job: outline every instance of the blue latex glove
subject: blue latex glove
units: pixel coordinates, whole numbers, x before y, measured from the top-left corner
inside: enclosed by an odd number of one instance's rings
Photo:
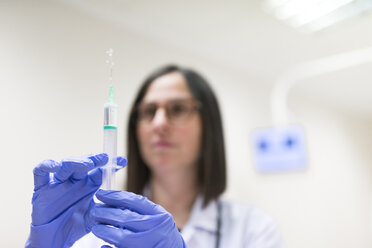
[[[102,153],[78,158],[73,158],[65,159],[60,162],[49,160],[44,161],[34,168],[34,192],[32,200],[33,207],[31,229],[29,237],[26,243],[25,247],[30,248],[52,248],[68,247],[72,246],[74,242],[89,232],[92,225],[87,217],[90,210],[94,205],[93,196],[102,183],[102,172],[100,168],[108,162],[108,158],[107,154]],[[124,167],[128,161],[124,158],[118,156],[117,161],[118,165]],[[54,173],[52,177],[50,173]]]
[[[96,193],[96,197],[105,204],[97,204],[90,212],[90,217],[96,223],[92,228],[93,234],[107,242],[121,248],[134,248],[138,247],[143,248],[152,248],[156,247],[163,248],[181,248],[186,247],[183,239],[177,228],[172,216],[162,207],[150,201],[145,197],[124,191],[112,191],[100,190]]]

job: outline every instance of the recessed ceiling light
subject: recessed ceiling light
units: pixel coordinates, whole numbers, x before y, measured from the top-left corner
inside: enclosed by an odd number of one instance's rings
[[[372,10],[372,0],[265,0],[263,6],[265,10],[273,15],[280,20],[285,22],[294,27],[307,32],[313,32],[318,31],[336,24],[340,22],[366,12]]]

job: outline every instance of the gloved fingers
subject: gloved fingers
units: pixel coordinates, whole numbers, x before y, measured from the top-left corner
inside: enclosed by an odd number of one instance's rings
[[[124,244],[125,242],[125,237],[133,233],[131,231],[110,226],[102,225],[99,224],[92,227],[92,233],[99,238],[107,242],[116,246],[116,247],[120,247],[120,244]]]
[[[33,169],[34,179],[34,190],[36,190],[48,183],[49,183],[50,179],[50,173],[52,173],[56,172],[61,165],[57,162],[53,160],[45,160],[39,164]]]
[[[86,177],[87,173],[88,172],[84,171],[82,172],[74,172],[71,177],[72,179],[77,181],[82,179]]]
[[[54,175],[54,179],[59,182],[63,182],[71,177],[74,179],[78,180],[84,177],[87,173],[89,171],[97,167],[103,166],[107,163],[108,159],[108,154],[103,153],[87,156],[79,158],[71,158],[65,159],[61,161],[62,166],[58,169]]]
[[[62,160],[61,163],[62,165],[60,169],[54,174],[54,178],[55,178],[57,182],[63,182],[70,178],[72,178],[78,180],[82,178],[86,175],[87,171],[91,170],[94,166],[94,165],[93,161],[86,157],[87,158],[67,158]]]
[[[116,162],[118,166],[124,168],[127,164],[127,159],[124,157],[119,156],[116,158]]]
[[[109,159],[107,154],[105,153],[99,153],[97,154],[93,154],[88,156],[88,158],[92,160],[95,165],[95,167],[100,167],[105,165],[106,163],[107,165],[108,159]]]
[[[132,211],[128,209],[124,209],[103,207],[94,207],[90,212],[90,216],[92,220],[96,223],[108,225],[127,229],[133,232],[143,232],[152,229],[160,224],[169,218],[167,213],[156,215],[142,215]]]
[[[101,185],[102,183],[102,168],[98,168],[88,172],[89,179],[90,178],[93,182],[93,183],[97,185]],[[120,157],[120,156],[116,158],[117,163],[117,167],[115,168],[115,172],[123,168],[127,165],[127,159],[124,157]]]
[[[108,205],[121,208],[126,208],[141,214],[146,214],[150,215],[161,214],[166,212],[162,207],[152,202],[145,197],[130,192],[124,191],[100,190],[96,193],[96,197],[102,202]]]
[[[92,160],[94,164],[94,169],[87,172],[88,171],[78,172],[74,172],[72,176],[72,178],[76,180],[80,180],[84,178],[87,174],[88,173],[94,170],[100,170],[100,169],[96,167],[99,167],[104,166],[108,161],[109,159],[107,155],[107,161],[106,160],[105,156],[96,156],[102,154],[91,154],[93,155],[88,155],[88,158]],[[103,153],[104,154],[106,155],[107,154]]]

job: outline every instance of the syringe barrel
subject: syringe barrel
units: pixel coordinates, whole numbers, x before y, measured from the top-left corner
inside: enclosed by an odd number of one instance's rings
[[[102,189],[110,190],[114,189],[115,185],[115,169],[117,165],[116,159],[117,155],[117,131],[116,127],[109,126],[105,126],[104,129],[104,144],[103,151],[108,154],[109,158],[109,160],[107,164],[103,167]]]
[[[113,101],[113,88],[111,85],[109,95],[109,101],[104,104],[104,140],[103,151],[108,154],[109,160],[107,164],[103,168],[102,188],[107,190],[111,190],[115,187],[115,183],[114,179],[115,171],[117,165],[116,161],[117,153],[117,105]]]
[[[107,102],[104,106],[104,127],[110,126],[111,127],[117,127],[117,105],[113,102]]]

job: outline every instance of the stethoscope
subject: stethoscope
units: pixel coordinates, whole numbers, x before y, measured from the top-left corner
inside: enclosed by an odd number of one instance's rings
[[[222,206],[220,201],[217,201],[217,215],[216,224],[217,228],[216,235],[216,240],[215,247],[218,248],[220,247],[221,231],[222,214]]]

